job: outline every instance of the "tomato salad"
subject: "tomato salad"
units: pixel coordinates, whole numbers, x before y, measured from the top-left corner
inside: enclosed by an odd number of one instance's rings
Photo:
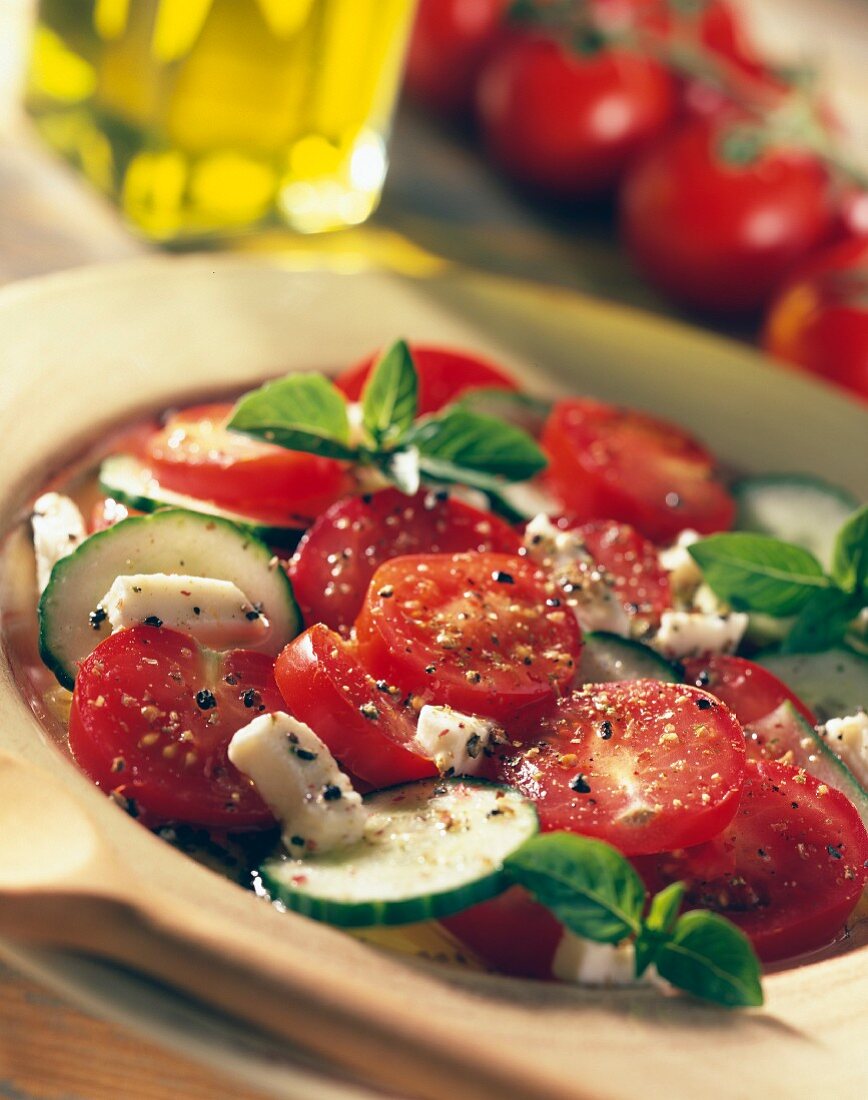
[[[724,481],[714,456],[686,430],[653,416],[580,396],[549,402],[522,393],[502,368],[473,354],[400,342],[330,380],[315,374],[290,374],[230,403],[182,408],[103,459],[98,476],[103,495],[89,526],[72,498],[50,491],[33,505],[41,654],[70,696],[69,748],[80,769],[148,828],[260,836],[269,854],[254,867],[256,887],[284,906],[345,927],[439,919],[481,961],[506,973],[606,984],[649,978],[726,1005],[760,1004],[759,963],[814,951],[842,935],[865,886],[868,857],[868,660],[865,656],[867,510],[832,485],[792,475]],[[806,512],[823,521],[804,530]]]

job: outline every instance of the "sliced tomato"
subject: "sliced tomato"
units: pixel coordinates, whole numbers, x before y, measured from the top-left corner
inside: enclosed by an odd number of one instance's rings
[[[441,920],[442,924],[480,959],[499,972],[511,976],[551,980],[553,959],[564,930],[559,921],[523,889],[516,886],[492,899]]]
[[[586,399],[567,399],[556,403],[540,440],[550,459],[548,482],[576,523],[609,518],[630,524],[657,543],[672,541],[686,527],[707,534],[730,527],[734,517],[733,499],[715,476],[715,463],[710,453],[682,429],[642,413]]]
[[[659,626],[662,612],[673,605],[669,574],[660,563],[657,547],[630,525],[611,520],[599,520],[589,523],[576,525],[566,522],[565,529],[571,529],[580,537],[594,561],[610,575],[614,582],[615,590],[633,623],[649,631]]]
[[[276,525],[304,526],[337,499],[351,491],[353,483],[347,466],[333,459],[292,451],[227,430],[225,426],[234,407],[229,404],[211,404],[188,408],[173,415],[149,441],[144,456],[159,483],[168,489],[222,505]]]
[[[380,567],[373,577],[356,628],[361,659],[372,671],[423,701],[449,705],[460,711],[505,721],[514,717],[517,710],[556,697],[572,679],[581,647],[581,633],[573,615],[561,606],[546,576],[526,559],[493,552],[446,555],[417,555],[393,559]]]
[[[493,765],[494,777],[518,788],[537,804],[543,830],[567,830],[603,839],[630,856],[702,843],[720,831],[736,812],[745,768],[744,734],[731,712],[711,695],[694,688],[648,680],[623,683],[589,685],[559,700],[540,723],[531,743],[519,751],[504,755]]]
[[[439,493],[423,491],[410,498],[394,488],[368,495],[352,497],[338,502],[325,512],[305,535],[291,563],[290,572],[295,594],[306,623],[321,622],[345,634],[360,611],[369,582],[377,568],[385,561],[398,556],[422,552],[446,553],[476,550],[517,554],[522,544],[517,534],[503,520]]]
[[[651,890],[680,879],[688,884],[685,907],[705,907],[724,914],[748,935],[762,960],[770,961],[790,957],[826,945],[838,934],[860,898],[868,876],[868,836],[856,810],[844,795],[799,770],[777,762],[748,762],[746,780],[736,816],[706,851],[676,852],[635,862]]]
[[[229,762],[227,751],[232,735],[260,713],[280,710],[283,704],[274,679],[271,657],[242,650],[219,653],[204,649],[188,636],[172,630],[139,625],[107,637],[81,664],[75,686],[69,726],[69,745],[77,764],[104,790],[127,800],[147,825],[174,822],[229,828],[259,827],[273,825],[273,818],[248,779]]]
[[[474,388],[493,387],[516,390],[518,385],[500,367],[477,354],[424,344],[411,344],[411,350],[418,377],[418,415],[433,413],[455,400],[463,393]],[[352,401],[359,399],[368,376],[379,355],[375,354],[366,358],[340,375],[335,381],[336,386]]]
[[[401,691],[385,680],[375,680],[359,662],[351,647],[335,633],[321,625],[315,625],[286,646],[276,660],[275,676],[287,710],[314,730],[345,769],[375,788],[437,775],[436,767],[413,747],[416,714],[402,702]]]
[[[811,725],[817,724],[817,719],[805,704],[780,680],[766,669],[744,658],[728,655],[712,655],[704,658],[688,658],[683,663],[686,681],[706,690],[724,702],[735,714],[743,727],[767,716],[785,701],[789,701]]]

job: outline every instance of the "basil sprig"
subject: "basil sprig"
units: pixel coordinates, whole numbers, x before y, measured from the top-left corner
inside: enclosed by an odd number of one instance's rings
[[[804,548],[766,535],[736,532],[713,535],[690,545],[689,552],[700,567],[706,582],[716,594],[737,610],[765,613],[778,618],[797,616],[781,648],[787,652],[810,652],[832,647],[842,640],[853,621],[868,601],[868,506],[863,506],[851,515],[837,533],[831,569],[828,574],[814,555]]]
[[[546,466],[546,457],[531,436],[520,427],[456,404],[418,420],[418,378],[409,347],[400,339],[379,358],[366,383],[361,396],[361,423],[356,433],[352,432],[346,397],[319,374],[292,374],[249,393],[239,399],[227,427],[289,449],[350,461],[378,469],[387,480],[409,495],[418,490],[421,480],[466,484],[496,494],[510,483],[529,480]]]
[[[725,918],[706,910],[695,910],[679,915],[685,885],[675,882],[653,897],[646,910],[647,892],[637,872],[622,854],[604,842],[565,832],[552,832],[532,837],[507,859],[504,866],[511,879],[525,888],[574,934],[598,943],[615,943],[634,938],[636,975],[640,978],[652,963],[668,982],[692,995],[728,1007],[751,1007],[763,1004],[760,964],[746,936]]]

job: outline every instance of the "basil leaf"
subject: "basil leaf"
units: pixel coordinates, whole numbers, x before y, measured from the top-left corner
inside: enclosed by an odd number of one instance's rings
[[[860,611],[862,602],[860,598],[836,588],[831,588],[814,592],[792,625],[780,648],[784,653],[817,652],[839,645],[850,624]]]
[[[838,532],[833,553],[831,572],[832,577],[840,587],[849,592],[856,592],[868,588],[868,504],[857,510],[843,525]]]
[[[256,437],[286,448],[351,461],[357,454],[349,444],[349,426],[345,399],[329,381],[320,375],[311,373],[299,373],[271,382],[243,396],[236,405],[227,427],[232,430]]]
[[[640,933],[635,942],[635,970],[637,978],[641,977],[647,969],[656,959],[662,945],[668,942],[676,922],[685,891],[685,885],[679,881],[671,884],[652,898],[647,916]]]
[[[546,466],[545,456],[533,439],[524,431],[494,418],[469,411],[457,406],[450,406],[440,414],[420,420],[409,432],[405,441],[417,447],[423,460],[431,460],[475,473],[495,476],[510,481],[526,481]],[[467,477],[461,479],[473,484]]]
[[[505,866],[512,879],[524,887],[574,934],[597,942],[616,943],[628,936],[639,932],[646,893],[643,883],[630,863],[614,848],[604,842],[564,832],[553,832],[531,838],[506,860]]]
[[[463,395],[453,404],[468,411],[491,416],[520,428],[535,437],[539,436],[545,423],[551,412],[553,402],[517,391],[495,386],[473,387]]]
[[[377,362],[363,389],[361,402],[364,426],[376,443],[381,446],[397,443],[412,425],[418,409],[418,378],[409,347],[405,341],[399,339]]]
[[[700,998],[730,1007],[760,1006],[764,1001],[760,980],[761,971],[759,962],[746,936],[736,927],[720,915],[704,911],[691,911],[680,917],[675,926],[671,939],[659,948],[656,960],[657,972],[673,985]]]
[[[765,535],[748,533],[725,533],[711,536],[691,545],[688,550],[702,570],[705,580],[717,595],[731,604],[734,609],[762,612],[778,617],[794,614],[803,608],[815,590],[828,588],[832,585],[817,560],[809,551]]]

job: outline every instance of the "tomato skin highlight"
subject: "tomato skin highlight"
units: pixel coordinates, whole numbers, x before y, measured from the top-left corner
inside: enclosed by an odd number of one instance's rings
[[[658,61],[631,50],[610,45],[589,56],[568,50],[555,40],[539,33],[516,31],[496,47],[480,75],[477,93],[477,113],[485,146],[492,159],[515,181],[541,194],[568,201],[602,195],[615,186],[634,157],[665,130],[676,113],[676,81]]]
[[[510,976],[548,980],[552,979],[552,965],[558,945],[564,933],[563,926],[547,909],[537,902],[521,887],[515,886],[494,898],[446,918],[441,918],[440,923],[484,962],[499,972]]]
[[[526,559],[496,553],[442,555],[414,555],[385,562],[373,576],[356,628],[360,658],[375,675],[391,681],[423,703],[447,704],[462,712],[490,717],[502,723],[514,719],[517,711],[555,697],[572,680],[581,647],[581,632],[571,610],[562,607],[547,577]]]
[[[707,450],[681,429],[656,418],[589,399],[565,399],[556,403],[544,428],[540,442],[550,461],[546,479],[575,525],[608,518],[629,524],[655,543],[670,543],[687,527],[706,535],[732,526],[736,506],[726,489],[714,478],[714,460]]]
[[[377,568],[389,558],[422,552],[447,553],[475,550],[517,554],[522,544],[517,534],[501,519],[456,500],[423,490],[410,498],[396,489],[387,489],[362,497],[358,496],[339,501],[323,514],[303,538],[288,568],[294,591],[306,623],[320,622],[346,635],[360,611],[368,585]]]
[[[163,428],[152,437],[145,448],[144,458],[159,483],[166,488],[223,506],[276,525],[305,526],[332,503],[352,490],[353,481],[347,466],[336,460],[289,450],[225,429],[234,406],[225,402],[185,408],[170,417]]]
[[[763,961],[777,961],[825,946],[834,939],[859,901],[868,876],[868,836],[856,810],[841,792],[827,787],[813,777],[782,763],[748,761],[746,780],[736,816],[705,851],[689,850],[634,861],[652,891],[678,879],[687,882],[686,908],[701,906],[721,913],[745,931]]]
[[[264,654],[238,650],[220,654],[206,650],[184,634],[164,628],[139,626],[110,635],[82,662],[76,681],[70,718],[69,745],[76,762],[96,784],[135,803],[138,817],[149,825],[176,822],[231,829],[271,826],[275,820],[248,780],[230,763],[226,750],[233,734],[261,713],[279,710],[283,704],[274,680],[271,658]]]
[[[563,829],[605,840],[627,855],[646,854],[702,843],[717,834],[736,812],[745,769],[745,744],[742,729],[724,704],[694,688],[648,680],[625,683],[586,685],[559,700],[543,718],[523,749],[506,751],[492,767],[495,779],[516,787],[536,803],[543,831]]]
[[[732,120],[727,116],[692,119],[668,134],[638,159],[627,174],[621,194],[621,234],[630,254],[645,276],[674,300],[694,309],[723,315],[754,312],[763,306],[793,267],[826,240],[833,230],[834,210],[829,175],[821,163],[807,154],[792,150],[766,150],[750,164],[726,163],[720,151]]]
[[[287,645],[278,657],[275,666],[275,677],[287,710],[315,731],[346,771],[374,787],[383,787],[437,775],[437,771],[432,761],[413,750],[411,743],[415,730],[415,714],[403,705],[400,694],[393,694],[392,685],[375,681],[359,661],[352,648],[336,634],[321,625],[314,625]]]
[[[814,257],[779,293],[771,303],[765,322],[762,340],[765,350],[772,355],[846,389],[868,402],[868,239],[858,238],[843,243]]]
[[[482,387],[494,387],[516,391],[518,385],[501,368],[475,353],[425,344],[411,344],[410,348],[418,378],[418,416],[436,412],[470,390]],[[379,353],[367,357],[341,374],[335,381],[335,385],[352,401],[358,401],[371,370],[379,357]]]
[[[769,671],[749,660],[736,656],[720,654],[702,658],[688,658],[682,661],[685,681],[702,688],[722,701],[731,709],[743,727],[767,716],[785,701],[789,701],[812,726],[817,724],[817,718],[787,686]]]

